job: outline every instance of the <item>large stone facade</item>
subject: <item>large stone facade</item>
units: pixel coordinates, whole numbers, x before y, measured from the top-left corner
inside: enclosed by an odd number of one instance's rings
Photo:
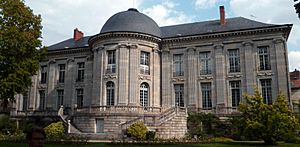
[[[36,76],[32,77],[32,85],[26,94],[16,96],[17,100],[11,113],[16,119],[31,116],[48,116],[59,117],[70,125],[69,132],[79,132],[105,138],[121,138],[124,131],[130,124],[141,120],[147,125],[148,129],[156,131],[156,136],[164,138],[183,137],[187,131],[186,122],[187,112],[210,112],[219,115],[229,115],[236,112],[237,105],[243,101],[242,95],[246,93],[253,94],[256,86],[261,91],[266,103],[274,102],[279,91],[283,91],[290,103],[290,94],[287,49],[286,43],[292,25],[279,25],[267,24],[247,19],[241,17],[226,19],[221,15],[221,24],[219,20],[171,26],[160,27],[150,18],[134,9],[118,13],[111,17],[103,27],[100,33],[93,36],[84,37],[78,29],[74,29],[74,38],[63,41],[49,47],[48,56],[40,63],[41,67]]]

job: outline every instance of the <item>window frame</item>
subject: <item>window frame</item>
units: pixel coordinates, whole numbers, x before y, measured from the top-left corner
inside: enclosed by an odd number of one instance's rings
[[[233,108],[237,108],[239,104],[241,101],[242,95],[241,82],[240,80],[237,80],[233,81],[229,81],[229,85],[230,89],[231,97],[232,102],[231,103]]]
[[[180,76],[184,76],[184,54],[174,54],[173,57],[173,68],[174,68],[173,72],[173,76],[176,77]]]
[[[205,110],[212,110],[212,86],[210,82],[204,82],[202,83],[201,84],[201,92],[202,96],[201,94],[202,98],[202,109]]]
[[[183,107],[185,106],[184,93],[184,84],[174,84],[175,101],[175,106]]]
[[[140,54],[140,74],[150,75],[150,54],[149,52],[141,51]]]
[[[114,82],[110,81],[109,80],[106,84],[106,105],[109,106],[114,106],[115,104],[115,86]]]
[[[66,65],[64,64],[60,64],[58,65],[59,71],[59,78],[58,82],[60,83],[64,83],[65,81],[65,69]]]
[[[107,62],[106,73],[109,74],[116,73],[116,50],[107,50]]]
[[[77,73],[77,77],[76,81],[79,82],[83,82],[84,81],[85,67],[85,62],[78,62],[77,65],[78,69]]]
[[[272,90],[272,79],[260,79],[261,89],[261,94],[263,98],[263,102],[266,104],[271,104],[273,103]]]
[[[262,71],[267,70],[271,70],[270,52],[270,50],[269,46],[260,46],[258,47],[257,48],[258,55],[259,65],[259,70]]]
[[[149,84],[144,82],[144,84],[143,82],[140,86],[140,106],[145,107],[149,107],[149,101],[150,103],[149,98],[150,93],[148,92],[150,92],[149,88]]]
[[[200,67],[200,75],[207,75],[212,74],[212,64],[211,55],[211,51],[203,51],[205,52],[201,52],[199,53],[200,65],[201,69]]]
[[[229,71],[230,73],[241,72],[240,63],[240,53],[239,49],[228,49],[228,55]]]

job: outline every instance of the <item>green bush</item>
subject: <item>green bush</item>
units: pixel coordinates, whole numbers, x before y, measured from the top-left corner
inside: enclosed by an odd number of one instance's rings
[[[60,121],[60,122],[55,123],[51,123],[51,124],[44,128],[46,135],[47,139],[52,141],[55,140],[60,140],[63,135],[64,135],[65,129],[63,124],[64,123]]]
[[[225,143],[231,142],[235,141],[229,138],[223,137],[213,137],[215,138],[211,138],[210,137],[209,142],[221,143]]]
[[[0,133],[4,135],[14,134],[15,133],[17,129],[16,128],[16,122],[10,119],[8,115],[3,115],[1,116],[0,117]]]
[[[127,134],[137,140],[144,140],[146,139],[146,135],[148,130],[146,126],[145,126],[143,122],[138,122],[136,123],[135,123],[129,126],[127,130]]]
[[[156,132],[154,131],[148,131],[146,134],[146,140],[151,140],[152,142],[155,138],[155,136]]]

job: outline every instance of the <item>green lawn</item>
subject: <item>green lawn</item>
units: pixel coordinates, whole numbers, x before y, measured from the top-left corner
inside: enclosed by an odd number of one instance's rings
[[[46,144],[45,147],[75,147],[73,146],[80,147],[223,147],[238,146],[249,147],[262,146],[266,146],[262,144],[252,143],[240,143],[222,144],[217,143],[215,144],[200,144],[176,145],[136,145],[132,145],[124,146],[126,145],[119,146],[115,145],[111,145],[104,143],[90,143],[92,144],[80,145],[65,145],[51,144]],[[0,147],[26,147],[26,144],[16,143],[0,143]],[[300,144],[281,143],[275,146],[273,147],[299,147],[300,145]],[[272,147],[274,146],[270,146],[268,147]]]

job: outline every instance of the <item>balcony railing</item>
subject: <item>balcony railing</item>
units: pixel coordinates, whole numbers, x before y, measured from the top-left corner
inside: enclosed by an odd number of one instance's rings
[[[75,109],[75,113],[80,114],[90,114],[107,113],[135,113],[152,114],[158,114],[156,113],[161,112],[164,110],[160,107],[151,107],[133,106],[93,106],[91,107],[87,107],[77,108]]]

